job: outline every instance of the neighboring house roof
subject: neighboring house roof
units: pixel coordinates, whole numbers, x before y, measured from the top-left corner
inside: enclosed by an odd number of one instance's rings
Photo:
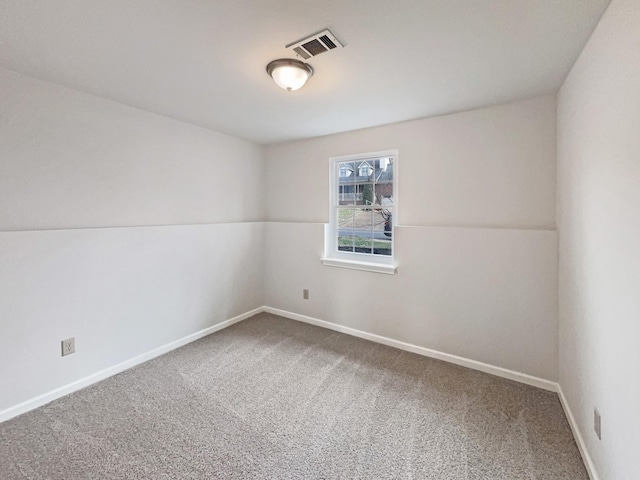
[[[339,177],[339,184],[356,184],[371,183],[375,180],[376,183],[391,182],[393,178],[393,164],[388,164],[385,170],[379,169],[368,176],[361,176],[357,174],[359,169],[354,172],[352,168],[348,169],[352,172],[352,175],[345,177]]]

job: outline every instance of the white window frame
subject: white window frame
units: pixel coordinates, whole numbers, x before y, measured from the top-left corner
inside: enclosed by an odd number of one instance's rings
[[[395,274],[397,270],[394,259],[398,204],[398,160],[399,156],[397,150],[384,151],[334,157],[329,158],[329,193],[330,223],[325,226],[325,249],[322,259],[323,265],[369,271],[378,273]],[[392,250],[392,256],[340,251],[337,247],[337,236],[338,222],[337,213],[339,205],[339,165],[344,162],[369,162],[381,157],[393,157],[393,204],[390,209],[392,216],[392,234],[391,238]]]

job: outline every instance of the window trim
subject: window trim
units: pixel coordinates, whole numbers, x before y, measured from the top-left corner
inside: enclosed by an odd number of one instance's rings
[[[338,267],[350,269],[367,271],[377,273],[389,274],[393,275],[397,273],[397,269],[396,265],[392,264],[389,265],[385,264],[366,262],[348,260],[342,259],[322,257],[321,260],[322,264],[326,266]]]
[[[329,157],[329,215],[330,221],[325,227],[324,256],[320,259],[324,265],[369,271],[378,273],[395,274],[397,270],[395,263],[395,244],[398,204],[397,186],[399,157],[398,150],[381,151],[350,155]],[[392,213],[392,252],[391,256],[352,252],[337,251],[337,208],[339,181],[339,163],[346,162],[368,162],[384,156],[393,158],[393,204],[391,209]]]

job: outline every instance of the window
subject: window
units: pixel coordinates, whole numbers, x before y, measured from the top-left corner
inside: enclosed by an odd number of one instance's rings
[[[397,151],[389,151],[377,153],[331,158],[330,223],[327,227],[323,263],[327,265],[368,270],[384,273],[395,273],[395,267],[393,263],[393,230],[396,205],[394,198],[396,193],[394,167],[397,172]]]

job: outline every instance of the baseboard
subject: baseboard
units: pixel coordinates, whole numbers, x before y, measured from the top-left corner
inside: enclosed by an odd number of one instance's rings
[[[462,357],[426,348],[359,330],[315,318],[266,306],[261,309],[265,312],[329,329],[389,346],[428,357],[444,361],[469,368],[550,391],[558,392],[558,384],[552,381],[488,364]]]
[[[265,312],[329,329],[424,356],[448,362],[554,392],[558,392],[558,383],[511,370],[462,357],[415,345],[311,317],[266,306],[263,306],[227,320],[113,366],[14,406],[0,412],[0,423],[43,405],[63,396],[81,389],[166,353],[246,319],[259,313]],[[570,412],[565,406],[566,410],[570,416]],[[563,401],[563,406],[567,403]]]
[[[590,480],[599,480],[599,476],[596,471],[595,466],[586,446],[579,427],[577,423],[567,400],[562,389],[561,384],[558,387],[558,394],[563,408],[575,440],[583,460],[585,467],[590,478]]]
[[[263,312],[269,313],[336,331],[428,357],[444,361],[476,370],[550,391],[557,392],[574,437],[588,473],[591,480],[600,480],[574,417],[562,389],[558,383],[485,363],[392,339],[319,319],[267,306],[263,306],[204,329],[103,370],[14,406],[0,412],[0,423],[39,407],[68,394],[72,393],[178,348]]]
[[[204,329],[135,357],[66,385],[4,410],[0,412],[0,423],[39,407],[68,394],[72,393],[93,384],[173,350],[223,329],[250,317],[262,312],[264,307],[260,307]]]

